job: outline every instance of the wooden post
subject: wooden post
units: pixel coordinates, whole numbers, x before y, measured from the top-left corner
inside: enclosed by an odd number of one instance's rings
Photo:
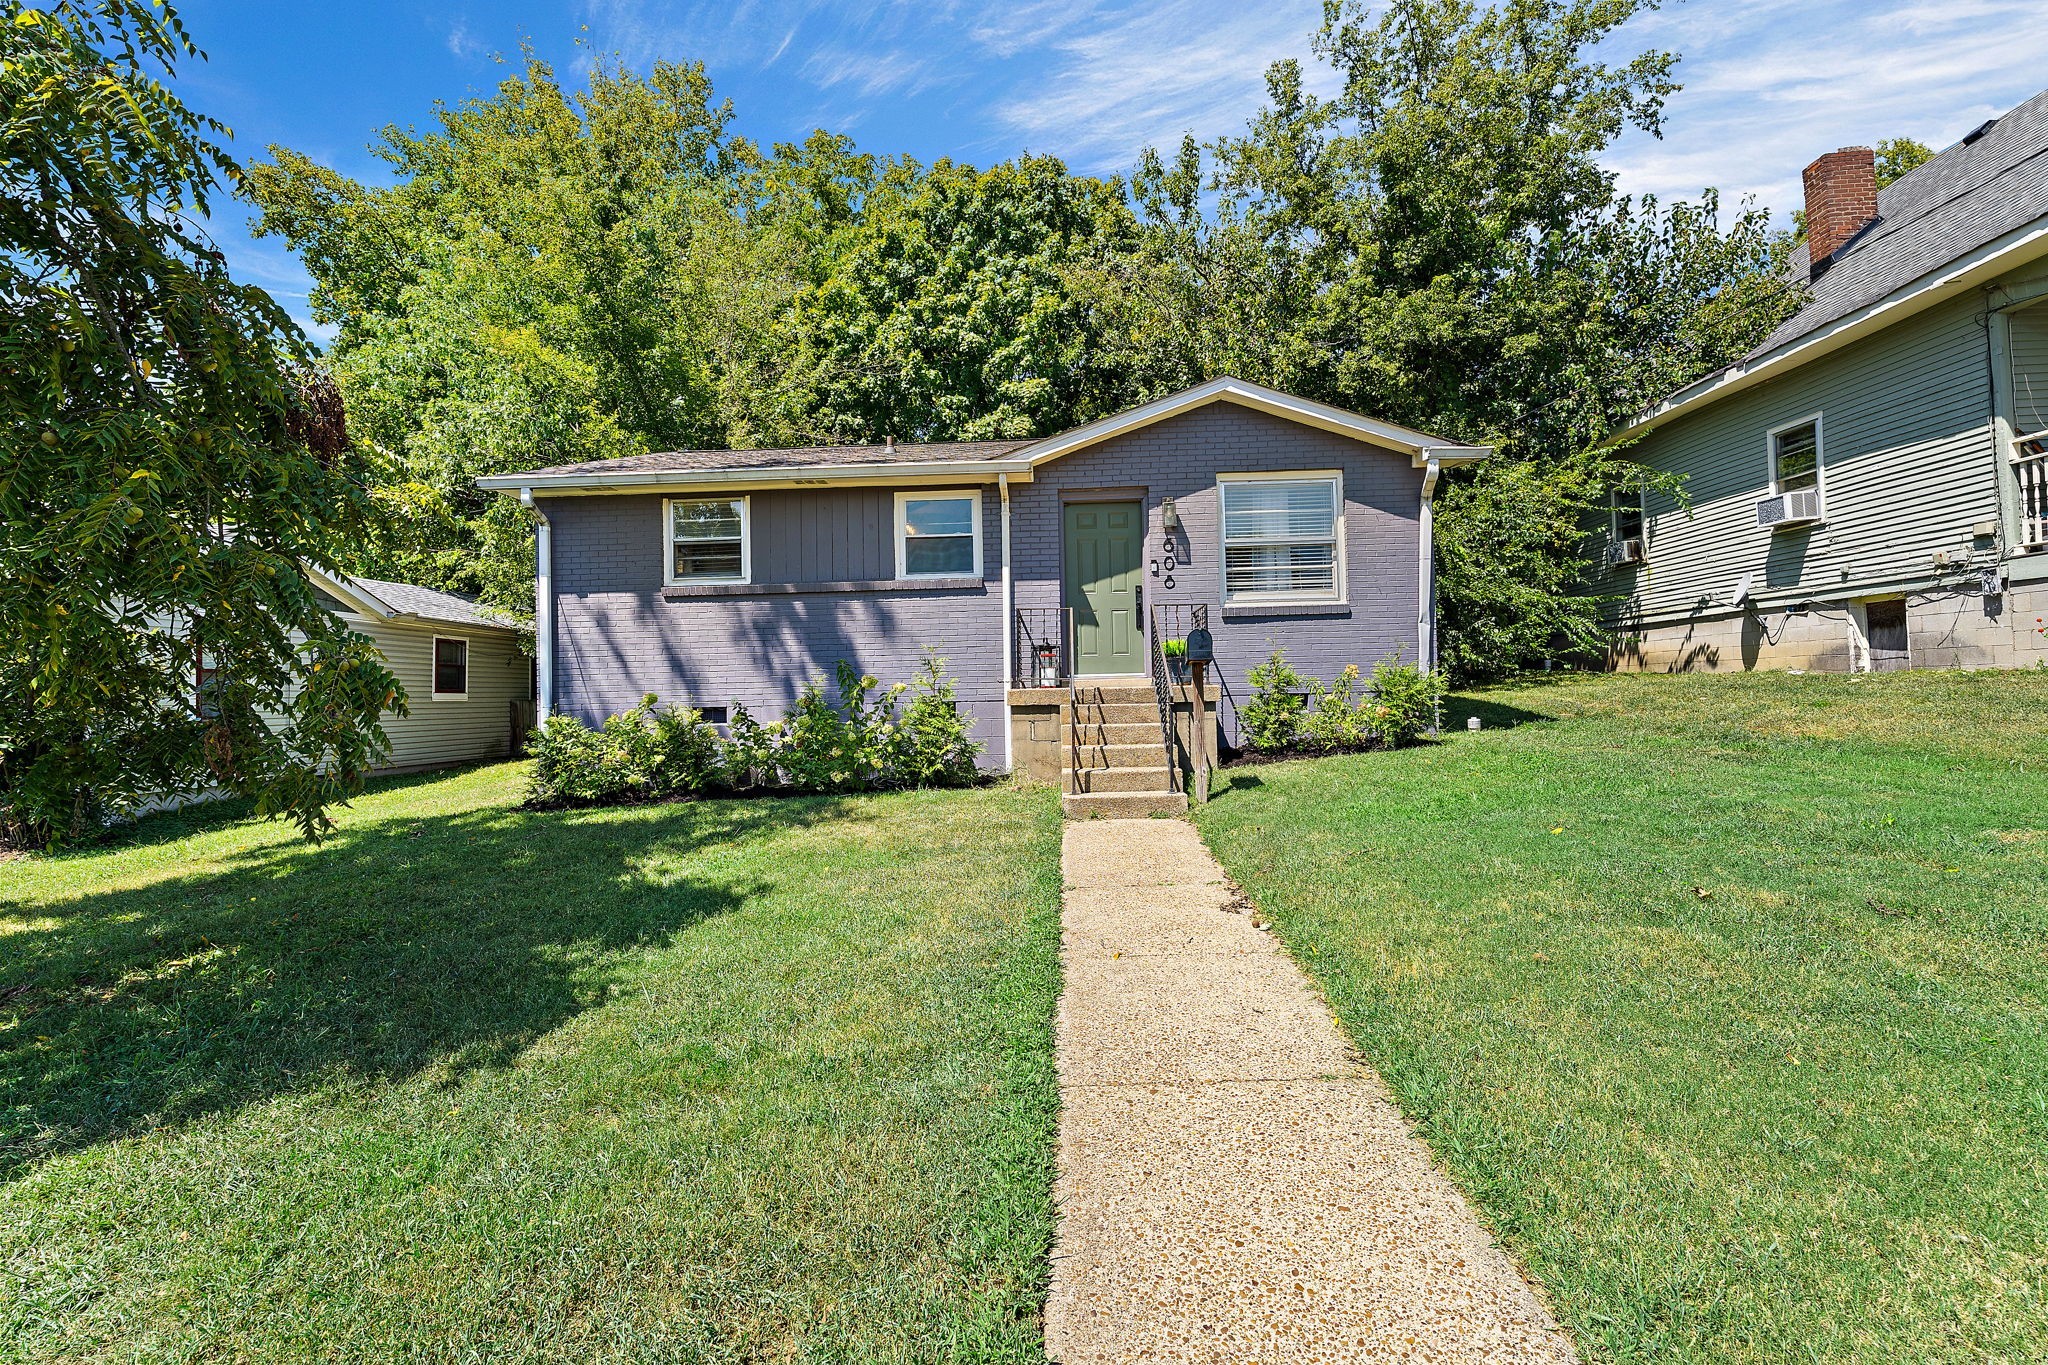
[[[1207,664],[1203,661],[1191,661],[1194,702],[1192,721],[1193,762],[1197,804],[1206,804],[1209,786],[1208,759],[1208,740],[1206,720],[1205,675]]]

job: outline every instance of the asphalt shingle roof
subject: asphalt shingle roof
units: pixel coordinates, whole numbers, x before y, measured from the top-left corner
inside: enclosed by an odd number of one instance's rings
[[[499,629],[516,629],[516,623],[513,619],[464,597],[416,585],[362,577],[351,577],[350,581],[399,613],[450,624],[487,627]]]
[[[1977,138],[1949,148],[1879,192],[1879,219],[1836,253],[1826,272],[1811,284],[1808,302],[1750,354],[1752,361],[1874,303],[2009,233],[2048,216],[2048,90],[2008,111]],[[1789,276],[1803,281],[1809,273],[1809,258],[1803,245],[1788,266]]]
[[[852,465],[993,460],[1035,443],[1030,440],[897,444],[892,449],[874,444],[720,451],[698,450],[659,453],[549,467],[526,472],[536,476],[742,470]]]

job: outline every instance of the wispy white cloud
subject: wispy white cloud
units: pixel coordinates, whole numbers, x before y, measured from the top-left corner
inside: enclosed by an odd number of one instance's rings
[[[1264,101],[1264,70],[1282,56],[1306,57],[1321,16],[1321,0],[751,0],[721,6],[701,0],[580,0],[598,44],[634,60],[700,58],[729,73],[787,62],[785,119],[798,113],[854,128],[893,101],[913,102],[946,127],[953,151],[1003,157],[1022,147],[1060,154],[1079,170],[1126,169],[1144,145],[1171,145],[1185,131],[1205,139],[1239,129]],[[2048,83],[2048,32],[2038,0],[1811,0],[1673,0],[1626,26],[1609,44],[1616,61],[1651,47],[1678,51],[1684,89],[1669,105],[1664,139],[1627,135],[1608,157],[1627,191],[1691,197],[1710,184],[1732,199],[1751,194],[1781,214],[1798,204],[1800,167],[1835,146],[1909,135],[1939,147]],[[1331,73],[1310,64],[1311,87],[1329,89]]]
[[[450,26],[446,35],[446,46],[449,53],[459,60],[468,61],[485,54],[486,46],[472,31],[464,18],[457,17]]]
[[[1626,190],[1693,197],[1705,186],[1717,186],[1728,198],[1751,194],[1782,218],[1800,204],[1800,169],[1833,148],[1909,135],[1939,149],[2048,84],[2048,26],[2041,23],[2039,0],[1920,0],[1886,6],[1835,0],[1790,7],[1767,0],[1716,0],[1657,11],[1615,37],[1617,48],[1657,47],[1682,53],[1679,75],[1686,88],[1669,103],[1664,140],[1631,134],[1609,158]]]
[[[1208,0],[1174,0],[1090,15],[1051,39],[1049,69],[1027,90],[1014,92],[994,108],[997,118],[1044,150],[1058,152],[1088,170],[1128,166],[1145,145],[1175,142],[1184,132],[1205,139],[1240,128],[1264,100],[1264,74],[1271,63],[1284,57],[1305,56],[1320,17],[1317,0],[1277,0],[1261,6],[1218,5]],[[1315,82],[1321,71],[1311,63],[1309,75]]]

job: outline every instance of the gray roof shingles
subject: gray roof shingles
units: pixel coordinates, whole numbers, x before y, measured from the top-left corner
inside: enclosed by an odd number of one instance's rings
[[[517,623],[513,619],[458,595],[410,584],[353,576],[349,580],[402,615],[414,615],[433,622],[500,629],[517,629]]]
[[[646,474],[689,471],[719,471],[901,463],[978,462],[997,459],[1034,443],[1030,440],[897,444],[892,448],[870,444],[720,451],[702,450],[656,453],[549,467],[527,472],[535,476],[602,474]]]
[[[1822,328],[2004,236],[2048,215],[2048,90],[2011,109],[1976,140],[1951,147],[1880,191],[1878,221],[1838,252],[1826,272],[1812,284],[1804,307],[1770,334],[1750,356],[1752,360]],[[1791,277],[1804,280],[1810,267],[1803,245],[1788,266]]]

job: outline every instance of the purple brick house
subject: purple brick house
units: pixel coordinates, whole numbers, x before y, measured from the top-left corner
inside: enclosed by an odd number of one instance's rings
[[[517,495],[540,516],[537,597],[538,706],[595,723],[651,693],[720,715],[734,702],[771,717],[842,659],[887,681],[909,678],[929,646],[944,655],[992,765],[1053,776],[1063,765],[1059,737],[1076,733],[1072,686],[1121,708],[1158,698],[1149,729],[1156,752],[1172,689],[1157,644],[1203,619],[1214,639],[1226,732],[1248,668],[1279,647],[1304,671],[1325,676],[1399,652],[1410,660],[1433,658],[1430,503],[1439,470],[1489,453],[1228,377],[1038,440],[666,453],[493,476],[480,485]],[[1097,738],[1114,748],[1140,714],[1121,709]]]

